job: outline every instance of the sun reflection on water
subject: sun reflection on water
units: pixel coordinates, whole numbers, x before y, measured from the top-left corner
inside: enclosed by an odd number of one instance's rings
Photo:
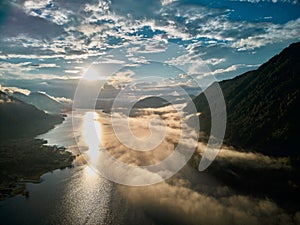
[[[88,158],[88,161],[93,164],[94,164],[98,161],[99,157],[99,151],[101,143],[101,139],[102,129],[100,124],[98,120],[99,118],[98,114],[95,112],[87,112],[84,116],[82,131],[82,136],[88,148],[88,151],[86,152],[85,153]]]
[[[63,175],[52,182],[55,187],[48,187],[49,191],[45,192],[48,196],[48,192],[53,194],[49,197],[55,210],[54,216],[49,218],[49,224],[96,224],[103,225],[110,224],[110,205],[111,199],[112,183],[101,176],[93,168],[93,163],[95,166],[97,162],[99,162],[102,137],[102,127],[99,121],[100,117],[97,111],[74,111],[72,121],[68,120],[67,122],[72,122],[71,126],[63,125],[70,130],[67,131],[73,132],[77,145],[80,149],[82,154],[76,160],[74,168],[57,173]],[[65,130],[64,133],[60,132],[56,133],[61,139],[68,138],[63,136],[66,132]],[[56,186],[61,189],[55,189]],[[88,160],[88,166],[86,163]]]

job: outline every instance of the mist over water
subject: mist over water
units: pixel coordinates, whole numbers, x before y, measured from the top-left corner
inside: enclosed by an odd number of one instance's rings
[[[297,224],[299,221],[299,212],[293,213],[287,212],[273,201],[265,197],[256,197],[249,189],[248,194],[235,191],[230,187],[219,181],[207,172],[199,172],[188,164],[173,177],[157,184],[141,187],[133,187],[117,185],[119,192],[136,208],[140,209],[158,224],[250,224]],[[107,119],[100,116],[100,120],[104,125],[102,130],[105,134],[102,141],[110,153],[119,160],[136,165],[141,165],[149,163],[155,163],[171,154],[173,149],[167,146],[173,146],[177,142],[180,129],[180,120],[168,109],[164,108],[159,110],[164,118],[164,122],[168,125],[168,133],[161,145],[151,152],[143,153],[132,151],[121,144],[111,131],[110,125]],[[282,169],[288,171],[290,166],[286,158],[274,158],[255,153],[238,152],[230,148],[223,148],[216,160],[219,163],[225,165],[223,170],[227,170],[225,164],[243,165],[246,168],[259,170],[260,169]],[[128,119],[133,125],[130,127],[135,134],[144,133],[148,123],[154,116],[153,108],[140,115],[137,117]],[[205,144],[199,142],[197,151],[199,155],[203,154],[205,148]],[[153,176],[150,170],[145,169],[139,172],[145,176]]]
[[[20,195],[0,202],[0,220],[6,224],[110,224],[114,225],[133,224],[242,224],[295,224],[299,222],[300,212],[292,213],[287,212],[270,199],[253,197],[250,192],[249,195],[237,193],[227,186],[223,184],[207,172],[200,173],[188,164],[173,177],[157,184],[141,187],[133,187],[116,184],[102,177],[93,169],[86,165],[85,160],[100,153],[94,150],[100,143],[107,148],[109,153],[117,159],[133,165],[145,165],[155,163],[167,157],[172,151],[171,147],[178,139],[179,121],[174,113],[166,112],[162,114],[166,119],[164,123],[168,124],[167,135],[161,146],[151,152],[141,152],[133,151],[121,145],[118,139],[114,136],[107,116],[100,112],[84,112],[79,116],[74,118],[74,134],[81,145],[85,145],[85,152],[75,160],[74,168],[55,171],[44,175],[40,184],[26,184],[31,196],[27,199]],[[242,162],[251,168],[258,162],[261,167],[282,168],[289,168],[285,161],[279,161],[269,157],[253,153],[241,153],[228,149],[222,149],[219,156],[216,160],[224,162]],[[48,140],[49,144],[63,145],[76,154],[80,153],[73,137],[72,122],[69,115],[63,124],[59,125],[47,133],[38,137]],[[140,134],[146,130],[148,122],[154,115],[152,110],[130,120],[133,133]],[[150,171],[142,170],[138,172],[146,176],[158,176]],[[98,129],[99,133],[92,135],[88,135],[90,127]],[[205,148],[205,144],[199,143],[197,151],[202,154]],[[159,129],[159,123],[155,129]],[[110,168],[113,172],[114,168]]]

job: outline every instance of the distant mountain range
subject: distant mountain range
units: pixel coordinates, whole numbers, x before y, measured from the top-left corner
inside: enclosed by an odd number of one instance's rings
[[[162,98],[158,97],[147,97],[138,101],[133,107],[134,108],[157,108],[166,106],[170,104],[168,101]]]
[[[298,139],[300,132],[300,125],[299,121],[300,111],[300,42],[291,45],[262,65],[257,69],[243,74],[232,79],[218,82],[223,92],[227,109],[227,125],[224,143],[239,148],[248,149],[258,151],[270,155],[300,155]],[[204,92],[194,99],[197,110],[201,112],[200,119],[200,123],[201,131],[207,135],[210,133],[210,111]],[[206,90],[207,91],[212,88],[215,83]]]
[[[63,117],[58,115],[50,115],[30,104],[28,104],[12,96],[10,96],[0,90],[0,142],[5,142],[13,139],[28,138],[32,138],[47,131],[63,121]]]
[[[58,114],[63,112],[66,110],[66,106],[45,94],[40,92],[32,92],[28,95],[18,92],[15,92],[11,95],[14,97],[26,103],[31,104],[35,106],[39,109],[44,111],[48,113],[54,114]]]

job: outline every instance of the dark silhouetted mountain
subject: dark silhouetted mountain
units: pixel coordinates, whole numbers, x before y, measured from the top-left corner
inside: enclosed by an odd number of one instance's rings
[[[0,91],[0,142],[14,139],[25,138],[32,138],[47,131],[52,128],[57,124],[61,123],[63,120],[62,116],[54,115],[50,115],[38,109],[34,106],[23,102],[11,96],[9,96],[5,93]]]
[[[170,104],[168,101],[162,98],[158,97],[147,97],[138,101],[133,107],[134,108],[158,108],[166,106]]]
[[[37,92],[32,92],[28,95],[18,92],[14,92],[12,96],[26,103],[31,104],[35,106],[39,109],[49,113],[56,114],[62,113],[65,109],[65,106],[61,103],[52,98],[47,95],[43,93]]]
[[[299,155],[300,152],[298,140],[298,136],[300,133],[300,125],[298,116],[300,115],[300,42],[291,45],[262,65],[258,69],[245,73],[230,80],[222,81],[219,83],[224,95],[227,109],[227,125],[224,143],[240,148],[254,150],[270,155]],[[210,110],[204,94],[202,93],[194,99],[197,110],[201,112],[200,119],[200,124],[201,130],[206,134],[210,134]],[[206,90],[207,91],[212,88],[215,83]]]

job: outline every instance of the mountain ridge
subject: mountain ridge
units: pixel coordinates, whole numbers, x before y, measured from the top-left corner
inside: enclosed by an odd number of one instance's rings
[[[63,121],[63,117],[58,115],[52,115],[48,114],[32,105],[26,103],[12,96],[10,96],[0,90],[0,101],[1,99],[0,108],[0,142],[6,142],[13,139],[32,138],[49,130],[55,126]]]
[[[299,63],[300,57],[300,42],[291,45],[259,67],[257,70],[250,71],[229,80],[218,82],[223,92],[227,110],[227,126],[224,141],[225,145],[231,145],[238,148],[258,151],[270,155],[281,155],[300,154],[294,148],[298,147],[297,140],[297,135],[299,132],[298,120],[297,116],[300,115],[299,105],[300,101],[300,67]],[[202,93],[193,100],[197,110],[202,113],[199,118],[200,122],[201,131],[207,137],[210,131],[210,112],[208,103],[205,97],[205,93]],[[213,87],[213,83],[206,91]]]
[[[29,104],[33,105],[39,109],[52,114],[58,114],[62,113],[65,109],[66,107],[61,103],[53,99],[47,95],[43,93],[37,92],[32,92],[28,95],[26,95],[20,92],[16,91],[11,95],[14,97],[28,104]]]

